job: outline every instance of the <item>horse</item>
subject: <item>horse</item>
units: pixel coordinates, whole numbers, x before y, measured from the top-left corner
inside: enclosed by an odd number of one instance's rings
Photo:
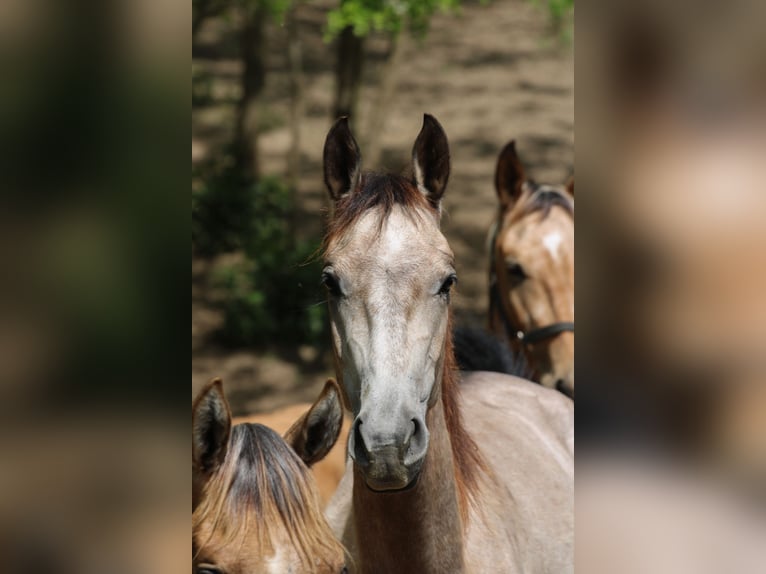
[[[346,456],[346,444],[351,421],[345,416],[337,441],[324,458],[311,467],[311,472],[316,483],[322,504],[326,506],[345,472]],[[311,404],[305,403],[297,403],[270,412],[233,418],[233,424],[252,423],[257,423],[268,427],[280,434],[286,432],[295,422],[299,418],[310,409]]]
[[[338,384],[329,379],[315,404],[282,437],[264,425],[244,423],[232,426],[231,413],[219,378],[204,387],[193,403],[192,416],[192,547],[194,571],[198,574],[217,574],[305,572],[319,574],[346,573],[344,548],[333,534],[322,513],[318,494],[308,467],[322,459],[336,442],[342,423],[343,411]]]
[[[361,153],[345,118],[339,119],[328,132],[324,148],[324,180],[334,207],[324,241],[322,281],[327,291],[335,368],[344,398],[354,417],[349,437],[347,470],[326,512],[331,525],[353,557],[353,571],[365,574],[378,573],[459,574],[464,573],[573,572],[573,401],[559,392],[516,377],[488,372],[466,373],[460,382],[452,346],[450,297],[457,280],[454,256],[439,226],[442,200],[450,170],[448,140],[438,120],[427,114],[413,146],[411,177],[361,171]]]
[[[559,186],[540,184],[526,178],[524,168],[516,152],[515,141],[510,141],[499,154],[495,177],[495,185],[499,203],[498,216],[492,228],[490,244],[489,299],[489,326],[496,335],[505,337],[514,352],[523,354],[533,372],[532,378],[547,387],[556,388],[570,397],[574,397],[574,180]]]

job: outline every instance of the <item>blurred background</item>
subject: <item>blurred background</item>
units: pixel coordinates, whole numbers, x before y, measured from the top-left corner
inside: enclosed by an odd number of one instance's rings
[[[189,82],[187,73],[191,7],[176,0],[131,1],[45,0],[7,0],[0,4],[0,256],[3,264],[0,284],[0,549],[7,567],[16,572],[118,572],[123,571],[188,572],[188,554],[188,414],[178,397],[187,392],[186,300],[177,296],[188,288],[187,157],[181,153],[188,143]]]
[[[577,17],[578,225],[577,235],[578,391],[576,424],[577,448],[577,569],[586,572],[762,572],[766,561],[766,365],[766,144],[766,43],[761,29],[765,7],[759,2],[596,2],[579,8]]]
[[[318,253],[327,207],[321,160],[324,139],[335,118],[347,114],[362,151],[364,168],[400,172],[409,165],[411,150],[425,112],[435,115],[448,133],[452,159],[452,173],[445,201],[443,229],[455,253],[460,283],[454,303],[458,325],[486,326],[487,319],[488,260],[487,235],[497,210],[493,176],[499,150],[513,137],[532,177],[541,182],[563,183],[574,169],[573,17],[571,1],[498,0],[490,2],[447,0],[419,0],[396,3],[362,0],[290,2],[278,0],[195,0],[193,5],[192,90],[192,394],[213,377],[222,376],[235,414],[253,413],[291,403],[314,400],[326,376],[333,374]]]

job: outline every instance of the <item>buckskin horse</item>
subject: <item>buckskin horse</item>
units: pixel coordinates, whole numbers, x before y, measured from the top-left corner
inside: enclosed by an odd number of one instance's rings
[[[526,178],[524,168],[516,152],[515,142],[511,141],[500,153],[497,164],[495,182],[499,203],[498,217],[492,229],[490,245],[489,308],[490,329],[497,335],[505,337],[515,354],[523,354],[532,372],[532,378],[547,387],[555,388],[574,398],[574,183],[573,178],[565,185],[538,184]]]
[[[319,496],[308,466],[323,458],[336,442],[341,427],[343,414],[339,390],[335,381],[328,381],[322,393],[310,410],[289,429],[283,438],[268,427],[258,424],[232,424],[229,406],[223,392],[221,381],[217,379],[205,386],[192,404],[192,436],[192,546],[194,573],[199,574],[229,574],[302,572],[316,574],[337,574],[346,572],[344,549],[332,532],[322,512]]]

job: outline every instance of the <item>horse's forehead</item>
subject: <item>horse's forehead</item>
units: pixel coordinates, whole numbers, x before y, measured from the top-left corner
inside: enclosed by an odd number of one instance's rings
[[[537,251],[542,250],[559,253],[571,251],[574,241],[574,224],[570,215],[560,208],[554,207],[545,218],[540,211],[531,213],[506,226],[502,234],[501,244],[504,251],[512,253],[518,251]]]
[[[347,231],[342,239],[330,251],[330,258],[346,265],[374,265],[378,264],[392,268],[403,262],[408,267],[422,263],[433,262],[435,257],[451,261],[452,253],[433,215],[424,211],[407,211],[402,206],[394,205],[388,214],[382,215],[379,210],[369,210]]]

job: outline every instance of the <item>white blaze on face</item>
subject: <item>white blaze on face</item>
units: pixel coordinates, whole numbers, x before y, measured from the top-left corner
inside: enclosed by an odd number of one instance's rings
[[[272,574],[289,574],[296,571],[295,569],[298,563],[297,557],[293,556],[279,545],[272,556],[266,559],[265,568],[265,573]]]
[[[385,263],[394,263],[403,255],[407,254],[402,251],[408,251],[407,247],[411,246],[416,237],[412,237],[412,230],[406,225],[407,221],[403,219],[403,214],[397,212],[389,220],[385,226],[381,242],[380,251],[385,254]]]
[[[553,232],[543,237],[543,243],[545,247],[551,255],[556,262],[559,258],[559,249],[563,239],[561,232]]]

